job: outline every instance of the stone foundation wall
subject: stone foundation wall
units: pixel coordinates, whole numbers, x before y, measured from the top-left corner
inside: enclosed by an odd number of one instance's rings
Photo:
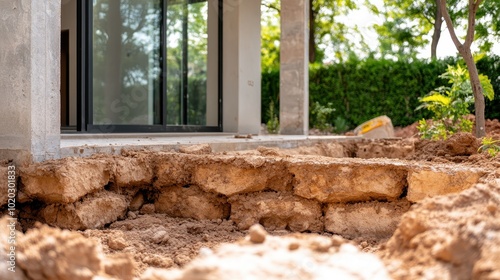
[[[388,159],[333,158],[317,156],[239,155],[162,152],[129,152],[120,156],[100,155],[89,158],[68,158],[37,163],[21,169],[18,200],[21,219],[36,220],[61,228],[76,229],[100,228],[114,221],[144,213],[163,213],[170,216],[198,219],[229,219],[235,222],[240,229],[246,229],[258,222],[268,229],[286,229],[299,232],[320,232],[325,231],[352,237],[360,236],[389,237],[397,227],[402,214],[406,212],[412,204],[430,196],[457,192],[475,185],[487,171],[479,168],[466,168],[453,165],[439,165]]]

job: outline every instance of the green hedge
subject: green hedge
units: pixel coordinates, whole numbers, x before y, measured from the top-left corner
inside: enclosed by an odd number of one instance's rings
[[[334,64],[317,67],[311,67],[309,89],[310,105],[317,101],[323,105],[330,103],[337,110],[330,117],[330,123],[339,116],[347,120],[351,128],[374,117],[385,114],[391,118],[395,126],[406,126],[422,118],[430,117],[425,110],[415,110],[419,105],[418,98],[426,94],[431,90],[447,82],[437,77],[445,71],[448,64],[456,64],[456,59],[451,58],[446,60],[405,62],[397,61],[368,59],[361,61],[350,61],[343,64]],[[278,110],[279,106],[279,70],[271,70],[262,74],[262,122],[266,123],[268,119],[267,112],[271,99]],[[479,72],[488,75],[492,81],[496,93],[500,95],[500,56],[486,57],[478,63]],[[500,97],[495,100],[487,103],[486,114],[487,118],[500,118]]]
[[[495,99],[492,101],[486,100],[485,117],[491,119],[500,119],[500,56],[490,56],[482,59],[478,61],[477,66],[479,73],[486,75],[489,77],[493,86],[495,94]]]

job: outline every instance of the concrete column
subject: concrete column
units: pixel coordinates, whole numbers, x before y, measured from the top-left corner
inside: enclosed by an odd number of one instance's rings
[[[9,0],[11,1],[0,1],[0,113],[0,160],[11,159],[20,164],[36,162],[59,157],[60,148],[60,36],[61,0]]]
[[[280,51],[280,134],[303,135],[308,135],[308,117],[309,95],[308,60],[309,8],[308,1],[302,0],[281,0],[281,28]]]
[[[260,48],[261,44],[260,23],[260,1],[250,0],[224,0],[223,13],[223,128],[225,132],[233,132],[245,134],[258,134],[260,130],[260,125],[261,109],[260,105],[261,99],[261,65]]]

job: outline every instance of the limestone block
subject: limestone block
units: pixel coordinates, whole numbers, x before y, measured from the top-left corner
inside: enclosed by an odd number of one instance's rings
[[[72,158],[63,158],[65,159],[48,161],[38,164],[34,164],[22,169],[20,174],[23,186],[21,190],[29,197],[33,199],[37,199],[47,203],[72,203],[78,200],[82,197],[88,194],[104,188],[108,183],[110,179],[109,162],[104,159]]]
[[[308,199],[315,199],[321,202],[331,203],[340,202],[348,202],[367,201],[376,199],[391,200],[396,200],[401,195],[406,184],[406,180],[407,172],[405,167],[400,164],[386,160],[373,161],[354,159],[337,159],[306,157],[289,159],[289,170],[294,176],[293,185],[295,194]]]
[[[61,228],[77,230],[92,229],[99,228],[124,216],[128,205],[125,196],[104,190],[88,196],[81,201],[71,204],[64,205],[54,204],[48,206],[40,211],[40,216],[44,219],[47,224]]]
[[[157,178],[155,182],[155,186],[160,187],[170,186],[177,185],[185,185],[191,183],[191,175],[193,167],[193,163],[196,161],[197,157],[193,155],[177,153],[158,153],[152,159],[156,167],[155,171]]]
[[[163,213],[173,217],[192,218],[198,220],[226,219],[229,215],[229,210],[230,206],[225,197],[212,193],[206,193],[196,186],[183,187],[179,186],[174,186],[172,187],[167,187],[162,189],[157,200],[155,202],[155,208],[157,213]]]
[[[474,186],[485,173],[485,171],[480,169],[457,167],[444,167],[413,168],[413,169],[409,171],[408,180],[408,190],[407,199],[412,202],[418,202],[425,198],[430,197],[460,192],[473,186]]]
[[[396,229],[403,214],[407,212],[411,205],[407,200],[393,202],[367,202],[351,204],[328,204],[325,214],[325,227],[326,231],[346,237],[353,238],[361,236],[375,238],[387,238],[391,236]]]
[[[291,190],[291,174],[289,174],[283,161],[265,157],[251,155],[247,156],[225,156],[213,157],[201,163],[194,169],[193,176],[193,184],[199,185],[204,191],[219,193],[227,196],[231,196],[237,194],[261,191],[267,189],[279,191]]]
[[[115,165],[114,180],[117,186],[140,186],[149,185],[152,183],[154,175],[153,170],[153,166],[150,157],[146,154],[138,154],[134,156],[126,156],[128,157],[120,156],[115,158]]]
[[[234,221],[240,229],[245,230],[250,228],[253,224],[260,223],[268,230],[287,229],[300,232],[307,231],[319,232],[323,230],[322,210],[320,205],[317,201],[304,199],[291,194],[270,192],[255,193],[238,195],[228,198],[231,205],[231,214],[230,219]]]

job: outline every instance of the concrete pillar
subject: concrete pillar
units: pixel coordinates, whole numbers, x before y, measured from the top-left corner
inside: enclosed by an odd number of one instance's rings
[[[261,71],[260,42],[261,38],[260,29],[260,1],[250,0],[224,0],[223,13],[223,130],[226,132],[233,132],[245,134],[258,134],[260,130],[260,125],[261,109],[260,105],[261,99]]]
[[[0,160],[11,159],[20,164],[60,157],[60,37],[61,0],[11,0],[9,1],[0,1],[0,126]]]
[[[281,0],[281,28],[280,51],[280,134],[303,135],[308,135],[308,119],[309,93],[308,62],[309,6],[308,1],[302,0]]]

